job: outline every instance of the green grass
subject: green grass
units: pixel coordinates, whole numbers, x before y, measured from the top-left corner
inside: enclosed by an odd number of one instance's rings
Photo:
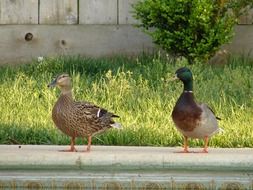
[[[72,76],[75,99],[90,101],[120,115],[119,121],[123,126],[122,130],[111,130],[93,139],[93,144],[113,145],[176,146],[182,145],[182,138],[172,122],[171,113],[174,105],[182,90],[182,84],[178,82],[165,82],[179,67],[187,65],[184,60],[173,63],[169,59],[159,56],[140,56],[136,58],[117,57],[109,58],[92,59],[76,57],[69,57],[47,58],[41,63],[34,62],[30,64],[13,67],[4,66],[0,67],[0,144],[69,144],[69,139],[54,127],[51,117],[51,110],[59,94],[59,89],[48,89],[47,85],[55,75],[65,72]],[[253,61],[245,57],[230,58],[229,64],[222,66],[214,66],[201,64],[189,66],[194,75],[194,91],[197,100],[209,104],[222,119],[219,123],[224,132],[213,137],[210,142],[210,146],[217,147],[253,147]],[[189,146],[202,146],[203,142],[199,140],[191,140]],[[83,143],[81,138],[77,143]]]

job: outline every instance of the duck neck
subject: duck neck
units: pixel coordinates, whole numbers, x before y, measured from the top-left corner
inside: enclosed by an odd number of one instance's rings
[[[184,87],[184,92],[193,92],[193,81],[191,80],[189,81],[183,81]]]
[[[72,92],[71,88],[62,88],[61,91],[61,95],[66,97],[72,100],[73,100],[72,93]]]

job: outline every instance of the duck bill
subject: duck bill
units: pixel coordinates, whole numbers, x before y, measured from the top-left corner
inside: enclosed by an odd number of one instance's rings
[[[48,88],[52,88],[56,86],[56,79],[54,80],[49,84],[48,83]]]

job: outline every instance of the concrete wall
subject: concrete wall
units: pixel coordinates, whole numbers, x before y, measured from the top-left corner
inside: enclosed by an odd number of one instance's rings
[[[109,56],[115,54],[124,54],[129,55],[138,54],[144,51],[153,51],[155,47],[150,37],[131,25],[138,23],[131,15],[132,5],[139,0],[0,0],[0,65],[7,63],[11,64],[15,63],[26,62],[41,56],[70,55],[79,55],[96,57],[101,56]],[[242,16],[240,20],[241,25],[236,28],[236,35],[232,43],[225,47],[233,52],[250,52],[253,46],[253,33],[252,18],[253,12]]]
[[[25,62],[30,60],[39,56],[72,55],[79,55],[96,57],[101,56],[110,56],[116,54],[126,54],[131,55],[140,53],[143,51],[152,51],[154,45],[149,37],[130,25],[10,25],[1,27],[0,32],[4,38],[0,38],[0,64],[8,63]]]
[[[138,0],[10,0],[0,0],[0,65],[7,63],[11,64],[15,63],[26,62],[41,56],[70,55],[79,55],[96,57],[101,56],[110,56],[116,54],[138,54],[144,51],[152,51],[154,47],[151,38],[132,25],[137,22],[132,18],[130,11],[133,8],[130,6]]]

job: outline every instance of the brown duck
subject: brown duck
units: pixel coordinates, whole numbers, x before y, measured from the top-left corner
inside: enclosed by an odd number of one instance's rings
[[[201,152],[208,153],[208,140],[212,135],[216,134],[220,130],[218,126],[217,119],[220,120],[220,118],[216,117],[211,109],[207,105],[202,103],[200,104],[195,102],[193,91],[193,80],[192,73],[189,68],[184,67],[177,70],[175,74],[175,79],[178,79],[184,83],[184,89],[181,95],[177,101],[172,113],[172,118],[178,130],[183,134],[184,138],[184,148],[183,152],[188,153],[188,138],[193,138],[204,139],[205,142],[203,151]]]
[[[60,96],[54,106],[52,112],[52,118],[57,128],[67,135],[71,137],[71,146],[69,151],[73,152],[76,151],[75,146],[75,139],[78,137],[84,137],[88,138],[88,142],[87,151],[90,151],[92,136],[98,133],[104,132],[106,130],[113,127],[120,128],[120,124],[113,121],[113,117],[120,117],[102,108],[101,108],[91,103],[87,102],[78,102],[73,100],[72,94],[71,79],[68,74],[61,74],[54,79],[47,87],[53,87],[57,86],[61,91]]]

